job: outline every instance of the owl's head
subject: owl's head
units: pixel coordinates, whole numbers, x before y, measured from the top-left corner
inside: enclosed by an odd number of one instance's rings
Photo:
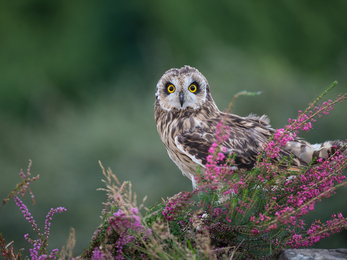
[[[201,107],[207,100],[213,102],[210,92],[209,86],[207,81],[205,77],[196,69],[190,66],[186,66],[179,69],[174,68],[169,70],[162,76],[157,85],[156,94],[156,98],[159,103],[160,107],[168,111],[176,110],[181,110],[189,108],[195,110]]]

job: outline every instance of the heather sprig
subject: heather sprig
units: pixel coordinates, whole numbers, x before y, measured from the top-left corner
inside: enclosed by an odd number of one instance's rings
[[[21,183],[17,184],[14,190],[10,192],[10,194],[4,199],[3,200],[2,204],[0,207],[0,211],[4,205],[16,194],[18,194],[22,195],[23,198],[28,190],[30,194],[30,195],[34,205],[36,204],[34,195],[29,186],[31,182],[38,180],[39,176],[38,174],[36,177],[29,178],[31,177],[30,169],[33,161],[29,160],[29,164],[27,170],[27,174],[24,174],[22,170],[21,171],[19,174],[20,175],[22,179]]]
[[[242,92],[239,92],[235,95],[234,96],[232,100],[229,105],[228,110],[227,108],[227,113],[228,115],[231,111],[235,101],[236,101],[236,99],[242,95],[250,96],[254,96],[259,95],[263,92],[260,91],[256,92],[240,91]]]
[[[23,198],[28,190],[35,205],[34,196],[29,186],[32,181],[36,181],[39,177],[39,175],[30,179],[30,169],[32,164],[31,159],[27,170],[27,174],[24,174],[21,170],[20,175],[23,181],[19,184],[17,184],[15,189],[9,194],[7,198],[3,200],[3,203],[1,207],[8,202],[9,199],[13,197],[16,204],[22,212],[24,217],[31,225],[33,231],[35,231],[39,238],[35,240],[30,238],[29,239],[29,234],[25,234],[24,237],[33,247],[29,250],[31,259],[34,260],[57,259],[58,249],[53,249],[50,254],[47,253],[48,239],[49,235],[52,216],[56,213],[61,213],[67,210],[63,207],[59,207],[55,209],[52,208],[49,212],[46,217],[44,229],[44,233],[41,233],[33,217],[29,211],[27,207],[22,201],[16,194],[21,195]],[[25,249],[20,249],[18,253],[16,254],[11,243],[6,246],[5,241],[0,233],[0,251],[2,256],[6,259],[21,259],[21,252]]]
[[[28,190],[34,205],[36,203],[34,195],[29,186],[31,182],[38,180],[39,176],[39,174],[35,177],[30,178],[31,174],[30,171],[32,163],[32,162],[30,159],[26,174],[24,174],[22,170],[21,170],[19,174],[22,180],[19,184],[16,185],[16,186],[5,199],[4,198],[1,206],[0,207],[0,211],[4,205],[13,197],[17,198],[16,194],[21,195],[23,198]],[[15,253],[13,247],[12,242],[6,245],[5,240],[0,233],[0,250],[1,254],[4,258],[5,259],[20,259],[22,250],[24,249],[20,249],[18,253]],[[30,215],[28,215],[28,219],[33,223],[35,223],[34,219],[30,219]]]
[[[316,105],[319,100],[330,90],[337,85],[336,80],[332,85],[317,98],[315,100],[313,103],[309,104],[308,108],[303,112],[300,109],[298,112],[298,117],[295,119],[288,119],[289,124],[283,128],[277,129],[275,134],[269,141],[265,149],[266,154],[268,158],[276,158],[280,151],[281,147],[283,147],[289,142],[295,139],[300,131],[308,132],[312,128],[312,124],[316,121],[316,117],[320,118],[324,115],[329,115],[330,111],[333,110],[336,103],[342,103],[347,97],[347,93],[343,95],[341,94],[334,100],[325,101],[321,104]]]
[[[29,249],[30,255],[33,260],[38,259],[46,259],[47,257],[51,259],[55,259],[59,249],[54,249],[48,256],[46,249],[48,245],[48,240],[50,228],[52,217],[55,213],[61,213],[67,210],[63,207],[59,207],[55,209],[51,208],[46,217],[44,231],[43,235],[40,231],[33,217],[24,203],[15,195],[14,198],[16,204],[21,210],[23,214],[27,221],[31,224],[32,228],[38,235],[39,239],[34,240],[29,238],[29,234],[25,234],[24,237],[27,241],[33,245],[33,249]]]
[[[99,162],[106,180],[102,180],[105,182],[107,189],[98,189],[101,190],[105,190],[108,195],[108,199],[102,212],[102,223],[94,233],[88,250],[82,255],[85,257],[96,257],[100,255],[115,255],[115,259],[124,259],[124,254],[130,250],[128,245],[140,241],[143,239],[151,235],[151,230],[143,225],[141,221],[141,216],[139,211],[143,206],[144,199],[141,205],[137,207],[136,198],[136,194],[131,192],[131,182],[124,182],[122,185],[110,169],[105,170],[100,161]],[[134,254],[138,254],[138,252],[134,252]]]

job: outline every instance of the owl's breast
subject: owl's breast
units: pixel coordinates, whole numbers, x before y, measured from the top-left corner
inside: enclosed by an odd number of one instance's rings
[[[182,172],[185,175],[192,180],[193,176],[195,175],[198,163],[196,163],[189,157],[178,148],[174,139],[182,133],[187,131],[191,131],[198,127],[203,128],[204,126],[200,120],[191,116],[192,117],[172,117],[168,114],[167,118],[158,118],[157,123],[157,129],[160,137],[163,143],[167,150],[169,156]]]

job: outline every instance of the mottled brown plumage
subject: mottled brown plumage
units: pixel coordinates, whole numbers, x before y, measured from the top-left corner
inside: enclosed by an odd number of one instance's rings
[[[155,119],[159,135],[170,157],[184,174],[192,181],[195,189],[194,177],[198,165],[202,166],[200,170],[204,171],[209,148],[216,139],[216,125],[223,119],[230,129],[230,136],[222,145],[227,149],[226,153],[237,153],[234,167],[236,172],[244,173],[253,167],[258,153],[262,151],[269,138],[274,132],[269,123],[269,119],[264,115],[260,117],[253,115],[242,117],[232,114],[226,114],[218,109],[210,93],[210,89],[206,78],[195,68],[187,66],[180,69],[169,69],[157,83],[155,107]],[[303,140],[296,139],[285,146],[274,160],[279,162],[285,155],[288,159],[292,154],[294,157],[293,166],[298,168],[308,165],[314,157],[324,157],[333,151],[332,145],[342,146],[340,141],[330,141],[313,145]]]

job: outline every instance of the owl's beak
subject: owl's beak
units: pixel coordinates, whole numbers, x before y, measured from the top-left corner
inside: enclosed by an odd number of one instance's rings
[[[179,91],[179,95],[181,107],[183,106],[184,100],[184,95],[182,90],[180,93]]]

